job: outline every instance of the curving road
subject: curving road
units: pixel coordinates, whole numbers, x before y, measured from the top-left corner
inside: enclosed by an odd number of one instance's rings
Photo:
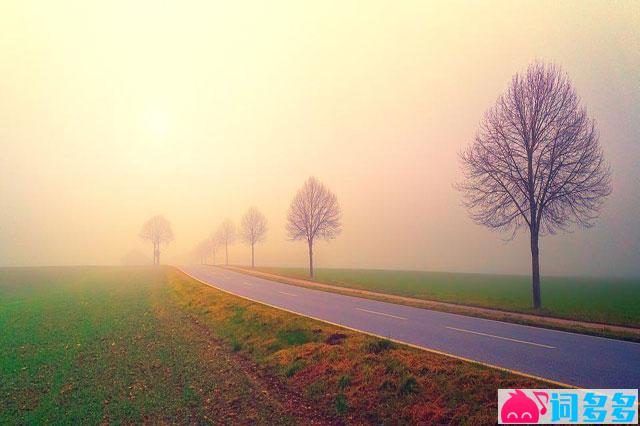
[[[250,299],[307,316],[421,347],[449,354],[579,387],[590,388],[640,388],[640,343],[635,343],[514,324],[400,305],[289,285],[206,265],[181,267],[182,271],[208,285]]]

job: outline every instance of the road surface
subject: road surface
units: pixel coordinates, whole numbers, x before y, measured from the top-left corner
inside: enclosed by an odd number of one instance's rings
[[[211,286],[244,297],[311,317],[425,348],[524,373],[583,388],[640,388],[640,343],[635,343],[520,325],[394,304],[289,285],[206,265],[181,267],[187,274]]]

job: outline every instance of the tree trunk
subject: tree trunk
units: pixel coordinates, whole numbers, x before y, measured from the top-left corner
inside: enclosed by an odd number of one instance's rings
[[[539,254],[538,241],[539,233],[538,229],[534,227],[535,228],[530,229],[531,239],[532,270],[532,300],[534,309],[540,309],[541,307],[540,276],[539,259]]]
[[[251,247],[252,254],[252,258],[251,267],[253,268],[255,267],[254,260],[254,244],[252,244]]]
[[[225,257],[226,255],[225,262],[226,266],[228,266],[228,243],[225,243]]]
[[[157,265],[159,263],[158,248],[158,244],[156,243],[154,243],[154,248],[153,261],[154,265]]]
[[[311,240],[308,241],[309,251],[309,273],[310,277],[313,277],[314,275],[313,260],[313,241]]]
[[[212,265],[215,266],[215,258],[216,254],[215,249],[212,253]]]

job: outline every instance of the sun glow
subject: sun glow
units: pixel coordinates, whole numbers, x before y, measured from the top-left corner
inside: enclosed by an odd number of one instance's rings
[[[170,132],[171,128],[171,124],[170,117],[167,111],[163,109],[155,107],[156,108],[150,108],[145,112],[144,119],[144,128],[147,135],[154,140],[162,140],[166,139]]]

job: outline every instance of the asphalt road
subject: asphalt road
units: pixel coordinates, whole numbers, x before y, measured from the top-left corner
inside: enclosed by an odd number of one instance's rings
[[[210,266],[197,265],[180,268],[185,272],[209,285],[235,294],[301,314],[426,348],[580,387],[601,389],[606,388],[640,388],[640,344],[477,318],[371,300],[289,285]]]

